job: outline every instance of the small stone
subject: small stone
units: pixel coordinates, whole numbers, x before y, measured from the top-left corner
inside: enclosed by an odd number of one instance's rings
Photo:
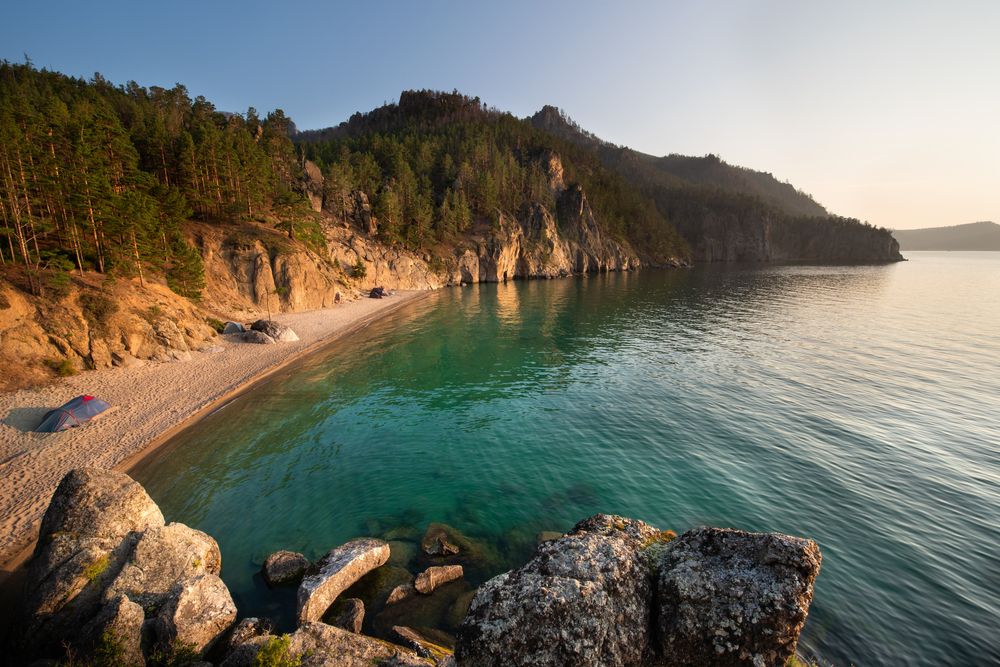
[[[266,558],[262,569],[263,575],[269,586],[298,582],[302,578],[305,571],[309,567],[309,562],[304,555],[296,552],[281,550],[270,555]]]
[[[386,601],[386,606],[396,604],[416,594],[416,590],[412,582],[408,582],[395,587],[390,593]]]
[[[448,566],[438,566],[430,567],[416,577],[414,583],[414,587],[416,591],[422,594],[430,594],[439,586],[443,584],[461,578],[464,574],[462,565],[450,565]]]

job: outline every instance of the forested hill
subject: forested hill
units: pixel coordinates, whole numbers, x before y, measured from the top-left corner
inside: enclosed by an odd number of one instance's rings
[[[534,126],[591,151],[609,168],[653,200],[660,211],[690,244],[695,261],[796,261],[875,262],[900,260],[898,245],[888,230],[852,219],[830,214],[808,195],[766,173],[731,165],[712,155],[700,158],[675,155],[656,157],[607,143],[583,129],[555,107],[547,106],[529,119]]]

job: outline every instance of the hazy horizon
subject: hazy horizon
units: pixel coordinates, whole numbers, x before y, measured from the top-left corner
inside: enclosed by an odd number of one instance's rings
[[[831,8],[780,2],[728,2],[697,6],[639,3],[624,11],[587,3],[478,7],[384,3],[376,7],[302,3],[282,13],[263,3],[240,3],[238,11],[213,4],[176,3],[169,9],[110,2],[94,7],[58,2],[43,8],[24,4],[9,8],[0,32],[0,58],[18,62],[28,55],[36,66],[89,78],[97,71],[117,85],[133,80],[145,86],[183,84],[227,111],[284,109],[302,130],[326,127],[396,99],[403,89],[458,90],[522,118],[551,103],[602,139],[650,154],[718,155],[727,162],[768,172],[806,192],[832,212],[900,230],[1000,220],[1000,191],[994,184],[1000,169],[1000,135],[994,123],[1000,112],[1000,85],[994,71],[1000,60],[1000,46],[993,37],[1000,24],[1000,5],[966,2],[960,11],[922,3],[841,3]]]

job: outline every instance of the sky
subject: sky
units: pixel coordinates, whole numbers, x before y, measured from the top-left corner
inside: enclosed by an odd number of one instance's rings
[[[97,71],[115,83],[170,86],[178,82],[227,111],[284,109],[302,130],[335,125],[354,113],[395,101],[402,89],[456,89],[521,117],[549,103],[561,108],[586,129],[608,141],[653,154],[716,154],[729,162],[769,172],[807,192],[833,212],[899,230],[1000,219],[1000,2],[741,1],[497,2],[221,2],[217,0],[158,2],[52,2],[6,2],[0,21],[0,58],[20,62],[28,55],[36,66],[89,78]]]

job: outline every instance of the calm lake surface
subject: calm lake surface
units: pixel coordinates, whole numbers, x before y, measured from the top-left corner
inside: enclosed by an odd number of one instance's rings
[[[268,591],[257,573],[267,553],[290,548],[314,558],[354,536],[391,533],[413,541],[431,521],[445,522],[484,542],[493,558],[482,569],[468,572],[473,583],[529,559],[539,530],[566,530],[594,512],[620,513],[681,532],[700,523],[809,536],[821,544],[824,560],[801,648],[837,665],[996,665],[1000,659],[1000,253],[908,253],[909,263],[863,267],[795,266],[712,267],[446,289],[297,364],[187,430],[133,472],[171,519],[213,534],[222,549],[225,578],[243,615],[273,615],[288,627],[295,591]]]

